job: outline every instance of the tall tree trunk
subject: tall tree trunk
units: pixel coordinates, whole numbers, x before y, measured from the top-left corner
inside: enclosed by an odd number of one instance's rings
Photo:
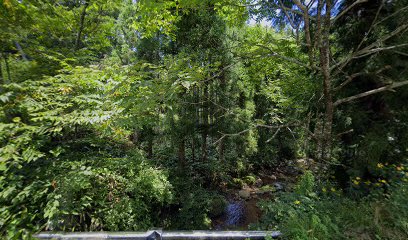
[[[192,161],[195,162],[195,134],[193,131],[192,140]]]
[[[330,33],[330,21],[331,13],[330,15],[331,4],[331,0],[326,0],[326,14],[324,19],[322,35],[322,40],[321,45],[319,49],[320,53],[320,66],[321,72],[323,79],[325,110],[324,122],[323,127],[324,130],[323,135],[323,141],[322,156],[321,156],[323,160],[330,160],[331,156],[332,140],[332,128],[333,122],[334,106],[332,92],[332,82],[330,68],[330,39],[329,41]]]
[[[204,99],[202,118],[202,154],[201,159],[203,162],[207,161],[208,157],[207,141],[208,133],[208,126],[209,128],[208,119],[208,104],[209,98],[208,89],[208,85],[207,81],[204,85],[203,92],[203,97],[204,95],[203,101]]]
[[[27,56],[21,46],[16,40],[15,42],[16,48],[17,48],[20,53],[20,54],[24,61],[27,61],[28,60]]]
[[[184,169],[186,165],[185,148],[185,140],[186,139],[182,138],[179,143],[178,150],[178,155],[179,167],[182,169]]]
[[[149,159],[152,159],[153,157],[153,138],[151,135],[148,140],[147,153]]]
[[[75,50],[78,50],[80,48],[81,44],[81,37],[84,27],[85,18],[86,14],[86,10],[89,5],[89,1],[86,1],[83,8],[82,13],[81,11],[80,22],[79,29],[77,35],[75,43]]]
[[[2,56],[1,52],[0,55],[0,92],[2,92],[2,86],[4,83],[2,68],[1,60]]]
[[[195,109],[194,116],[194,128],[192,132],[192,158],[193,162],[195,161],[196,145],[196,130],[197,130],[200,123],[200,107],[199,103],[200,99],[200,91],[198,87],[196,86],[194,86],[194,98],[193,100],[195,104],[194,105],[194,111]]]
[[[7,53],[3,55],[5,64],[7,76],[7,81],[4,82],[6,83],[11,83],[11,78],[10,69],[8,61],[8,55]]]
[[[218,148],[219,158],[220,162],[225,162],[225,139],[221,139],[221,141],[219,143],[219,150]]]

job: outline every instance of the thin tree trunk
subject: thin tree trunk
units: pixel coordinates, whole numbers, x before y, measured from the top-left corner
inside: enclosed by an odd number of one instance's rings
[[[321,59],[323,79],[324,94],[325,108],[325,112],[323,128],[324,130],[322,138],[323,138],[322,159],[329,160],[331,156],[332,138],[332,129],[333,119],[334,107],[331,89],[331,80],[330,73],[328,68],[329,62],[327,51],[327,48],[323,47],[324,49],[321,50]]]
[[[325,112],[323,128],[324,130],[323,135],[323,139],[322,160],[330,160],[331,156],[332,140],[332,130],[334,109],[334,105],[333,101],[331,80],[330,65],[330,44],[329,40],[330,30],[330,18],[331,0],[326,0],[326,14],[324,20],[323,27],[322,36],[322,42],[320,48],[320,65],[321,73],[323,77],[324,98],[325,104]]]
[[[193,131],[192,140],[192,161],[195,162],[195,135]]]
[[[184,138],[180,140],[178,148],[178,155],[179,167],[182,169],[184,169],[186,165],[185,148],[185,140]]]
[[[131,140],[133,143],[133,144],[137,145],[139,144],[139,140],[140,136],[139,137],[139,132],[138,130],[134,130],[133,134],[131,136]]]
[[[148,142],[147,150],[148,158],[151,159],[153,158],[153,138],[154,137],[150,136]]]
[[[305,135],[303,145],[303,150],[305,154],[305,157],[306,159],[309,158],[309,143],[311,139],[311,137],[309,133],[311,118],[311,112],[308,113],[307,122],[305,124],[305,130],[306,128]]]
[[[0,93],[2,90],[2,86],[4,83],[2,68],[1,61],[2,55],[0,52]]]
[[[208,91],[208,83],[205,83],[203,90],[204,100],[203,110],[202,117],[202,127],[203,125],[202,134],[202,154],[201,159],[203,162],[207,161],[208,157],[207,149],[207,145],[208,127],[208,96],[209,98]]]
[[[22,57],[24,61],[27,61],[28,60],[27,56],[23,50],[20,44],[16,41],[15,40],[15,44]]]
[[[86,10],[89,5],[89,1],[86,1],[83,8],[80,18],[80,23],[79,30],[77,34],[75,45],[75,49],[78,50],[80,48],[81,44],[81,37],[84,27],[85,18],[86,14]]]
[[[8,83],[11,83],[11,78],[9,65],[8,60],[8,54],[4,54],[4,58],[6,70],[7,76],[7,81],[4,82]]]
[[[222,139],[219,144],[219,158],[220,162],[225,162],[225,139]]]

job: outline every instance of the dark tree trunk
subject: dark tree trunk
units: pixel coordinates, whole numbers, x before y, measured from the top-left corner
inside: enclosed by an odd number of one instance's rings
[[[4,54],[4,60],[6,69],[7,77],[7,81],[4,82],[6,83],[11,83],[11,78],[10,69],[8,61],[8,54]]]
[[[221,139],[221,140],[219,144],[219,158],[220,162],[225,162],[225,139]]]
[[[184,138],[180,140],[178,148],[178,155],[179,167],[183,169],[183,167],[184,169],[186,165],[185,148],[185,140]]]
[[[323,28],[322,35],[323,33],[321,45],[319,50],[320,52],[320,65],[321,73],[323,77],[324,98],[325,104],[325,112],[323,128],[324,130],[322,138],[323,141],[321,158],[324,160],[330,160],[331,156],[332,140],[332,130],[334,109],[334,105],[333,101],[331,80],[330,65],[330,44],[329,40],[330,32],[330,11],[328,11],[324,19]],[[326,9],[331,9],[331,1],[329,0],[326,4]]]
[[[0,54],[0,92],[2,92],[2,86],[4,83],[2,68],[1,60],[2,56],[2,54]]]
[[[208,157],[207,141],[208,133],[208,126],[209,128],[208,119],[208,96],[209,98],[208,89],[208,83],[205,83],[203,91],[204,99],[203,98],[204,101],[202,117],[202,154],[201,159],[203,162],[207,161]]]
[[[154,137],[150,136],[148,142],[147,150],[148,158],[151,159],[153,158],[153,138]]]
[[[80,22],[79,29],[77,35],[77,37],[75,43],[75,49],[78,50],[81,46],[81,37],[84,27],[85,18],[86,14],[86,10],[89,5],[89,1],[86,1],[83,8],[80,18]]]
[[[193,131],[192,142],[192,161],[195,162],[195,136]]]

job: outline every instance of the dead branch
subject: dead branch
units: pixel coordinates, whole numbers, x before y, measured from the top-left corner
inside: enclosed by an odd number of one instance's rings
[[[345,131],[336,135],[337,139],[338,138],[344,135],[354,132],[354,129],[350,129],[350,130]]]
[[[361,57],[362,54],[366,54],[368,53],[370,54],[381,51],[395,48],[395,45],[393,48],[392,46],[388,47],[381,47],[385,41],[389,39],[402,32],[404,32],[408,30],[408,24],[403,24],[390,33],[366,47],[358,51],[353,52],[348,56],[344,59],[333,65],[330,69],[331,70],[338,68],[338,71],[340,71],[346,66],[357,56]],[[370,52],[370,51],[374,49],[375,47],[376,51]],[[405,44],[401,44],[403,45],[407,45]],[[396,46],[402,46],[398,45]]]
[[[365,3],[363,2],[368,2],[368,0],[358,0],[356,1],[340,13],[331,21],[334,23],[336,21],[345,14],[358,4]]]
[[[356,49],[359,50],[362,45],[368,38],[368,37],[374,26],[374,25],[376,22],[378,18],[380,12],[384,5],[385,1],[386,0],[382,0],[382,1],[377,11],[374,19],[373,20],[369,29],[361,41]]]
[[[246,129],[236,133],[226,133],[218,132],[223,135],[217,140],[212,144],[215,145],[217,144],[225,138],[228,137],[235,136],[239,136],[256,128],[263,128],[274,129],[278,129],[273,136],[277,136],[276,135],[280,130],[282,128],[287,128],[291,127],[300,126],[300,124],[298,123],[294,123],[290,124],[280,125],[277,126],[261,124],[256,124]],[[270,141],[270,140],[271,139],[267,140]]]
[[[379,88],[368,91],[349,97],[337,100],[334,104],[334,106],[337,106],[343,103],[345,103],[361,98],[368,96],[385,91],[390,90],[406,85],[408,85],[408,81],[401,81],[403,82],[398,82],[387,85]]]
[[[341,84],[332,90],[337,91],[341,89],[345,86],[350,83],[356,78],[359,76],[366,75],[375,74],[377,75],[386,70],[390,69],[391,67],[390,65],[386,65],[386,66],[374,72],[361,72],[355,73],[349,76],[347,76],[347,80],[341,83]]]
[[[312,69],[314,65],[313,62],[313,46],[311,38],[310,27],[310,17],[307,6],[303,5],[299,0],[293,0],[293,2],[297,5],[299,9],[301,9],[303,13],[304,27],[306,44],[308,49],[309,63],[311,68],[312,66]]]

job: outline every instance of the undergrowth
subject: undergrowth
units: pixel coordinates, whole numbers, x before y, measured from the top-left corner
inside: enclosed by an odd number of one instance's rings
[[[408,239],[408,205],[405,203],[408,196],[408,185],[403,181],[396,184],[389,185],[387,189],[383,188],[378,188],[363,198],[356,200],[327,183],[318,183],[311,172],[306,172],[301,178],[294,191],[283,193],[272,201],[261,202],[260,206],[264,213],[262,220],[253,228],[264,229],[277,229],[282,231],[284,239],[314,240],[321,239]]]

